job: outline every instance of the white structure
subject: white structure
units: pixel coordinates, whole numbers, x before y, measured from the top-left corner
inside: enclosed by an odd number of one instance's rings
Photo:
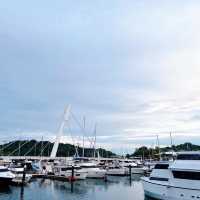
[[[71,107],[70,105],[65,109],[64,114],[63,120],[61,124],[57,135],[56,138],[52,151],[50,156],[51,158],[55,158],[57,153],[58,148],[61,138],[63,135],[64,128],[69,119],[70,111]]]
[[[178,154],[176,161],[169,163],[160,163],[156,164],[150,176],[151,177],[143,177],[142,179],[144,190],[146,195],[155,198],[165,200],[165,199],[176,200],[185,200],[200,199],[200,152],[183,152]]]

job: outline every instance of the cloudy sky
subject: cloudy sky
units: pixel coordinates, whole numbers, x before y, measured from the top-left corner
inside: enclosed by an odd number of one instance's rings
[[[81,124],[83,116],[86,116],[86,128],[87,136],[92,136],[94,124],[97,123],[98,146],[106,147],[116,151],[130,151],[134,148],[144,144],[150,146],[155,144],[155,135],[159,135],[161,145],[170,145],[169,132],[172,132],[174,143],[190,141],[200,145],[200,11],[200,1],[178,1],[170,0],[166,1],[152,0],[112,0],[80,1],[60,0],[56,1],[46,0],[41,1],[37,0],[31,1],[22,0],[14,1],[7,1],[1,2],[0,9],[0,124],[0,132],[1,140],[16,139],[27,137],[41,138],[43,136],[47,138],[54,138],[65,106],[71,104],[73,113]],[[79,140],[82,134],[75,120],[71,117],[69,122],[70,130],[66,129],[65,134],[65,141],[73,142],[69,132],[73,133],[74,140]]]

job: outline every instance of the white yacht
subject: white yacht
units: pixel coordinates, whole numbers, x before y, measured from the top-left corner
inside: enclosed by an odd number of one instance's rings
[[[111,164],[110,164],[106,167],[107,171],[106,174],[110,176],[124,176],[128,175],[129,171],[129,169],[127,167],[123,166],[123,164],[119,161],[115,161]]]
[[[142,179],[145,195],[158,199],[164,200],[168,199],[173,200],[185,200],[200,199],[200,152],[184,152],[178,153],[176,161],[171,162],[161,162],[156,164],[155,167],[149,177],[143,177]]]
[[[98,165],[96,163],[90,162],[82,162],[84,163],[80,163],[79,165],[83,171],[85,171],[87,174],[87,178],[105,178],[106,174],[106,170],[102,169],[100,169]]]
[[[72,166],[68,166],[65,165],[61,166],[54,166],[53,171],[56,176],[63,176],[67,178],[71,178],[72,176]],[[74,167],[74,179],[78,180],[82,180],[86,179],[87,173],[88,172],[86,172],[79,167]]]
[[[126,167],[127,168],[131,167],[131,173],[134,174],[144,174],[147,169],[147,168],[143,166],[141,162],[136,161],[132,160],[122,160],[124,161],[120,162],[120,164],[122,167]]]
[[[6,185],[10,183],[11,183],[11,182],[15,177],[15,175],[11,172],[9,171],[7,167],[3,166],[0,166],[0,184]]]
[[[127,176],[129,172],[128,173],[128,168],[119,166],[109,166],[107,169],[107,170],[106,174],[110,176]]]
[[[24,171],[24,168],[21,166],[11,166],[8,168],[10,172],[12,172],[15,176],[15,178],[11,181],[19,183],[22,182],[23,175]],[[27,183],[29,182],[32,177],[32,176],[31,174],[27,174],[26,173],[24,182]]]

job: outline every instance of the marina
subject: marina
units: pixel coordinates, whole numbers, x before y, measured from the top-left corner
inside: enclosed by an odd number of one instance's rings
[[[51,195],[56,197],[54,199],[66,198],[75,196],[80,193],[81,199],[90,198],[100,199],[105,194],[105,199],[109,199],[109,195],[113,196],[117,195],[116,199],[122,199],[121,195],[127,196],[128,200],[132,198],[144,200],[152,198],[160,200],[185,200],[200,199],[200,193],[199,183],[200,179],[200,152],[196,151],[178,152],[173,151],[165,152],[160,152],[159,139],[157,135],[157,154],[151,155],[148,151],[148,160],[144,155],[144,149],[142,149],[143,157],[136,157],[132,158],[122,157],[112,157],[108,158],[100,156],[99,149],[96,149],[96,126],[95,129],[95,137],[92,150],[91,148],[92,157],[83,157],[79,156],[78,148],[74,145],[75,153],[73,157],[57,157],[59,148],[65,128],[68,123],[71,108],[69,105],[65,110],[59,129],[48,157],[42,155],[49,142],[44,145],[42,140],[40,156],[26,156],[36,147],[37,143],[28,141],[18,142],[16,148],[11,150],[12,154],[18,151],[18,156],[10,155],[1,155],[0,160],[0,183],[2,187],[2,191],[3,200],[8,191],[12,200],[12,193],[19,192],[21,200],[28,199],[27,194],[30,192],[32,187],[33,193],[41,188],[52,193]],[[4,151],[17,142],[11,142],[0,147]],[[47,199],[49,194],[42,191],[40,199]],[[33,145],[28,148],[24,153],[23,146],[29,143]],[[82,156],[88,148],[83,147],[82,152]],[[62,191],[66,192],[66,197],[62,197]],[[38,199],[31,194],[31,200]],[[119,194],[114,191],[120,188]],[[170,138],[172,142],[172,136],[170,132]],[[24,155],[20,155],[23,149]],[[154,159],[150,159],[152,155]]]
[[[102,0],[98,1],[82,0],[75,1],[65,0],[52,1],[46,0],[18,0],[16,1],[2,1],[0,5],[0,200],[200,200],[200,19],[200,1],[192,0],[175,1],[141,0]]]

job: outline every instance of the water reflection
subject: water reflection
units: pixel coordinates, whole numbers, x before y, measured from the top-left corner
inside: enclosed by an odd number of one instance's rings
[[[0,185],[0,196],[1,194],[1,193],[10,194],[12,192],[9,186],[5,185]]]
[[[24,187],[22,185],[20,193],[20,200],[24,200]]]
[[[0,186],[0,200],[14,200],[18,199],[23,200],[58,200],[62,199],[65,200],[69,199],[76,200],[120,200],[124,199],[129,200],[150,200],[148,197],[144,198],[143,190],[142,185],[137,176],[130,180],[129,177],[109,177],[107,181],[94,179],[89,179],[81,181],[76,181],[72,183],[55,181],[44,179],[36,179],[26,186],[24,188],[11,186],[4,189]]]

